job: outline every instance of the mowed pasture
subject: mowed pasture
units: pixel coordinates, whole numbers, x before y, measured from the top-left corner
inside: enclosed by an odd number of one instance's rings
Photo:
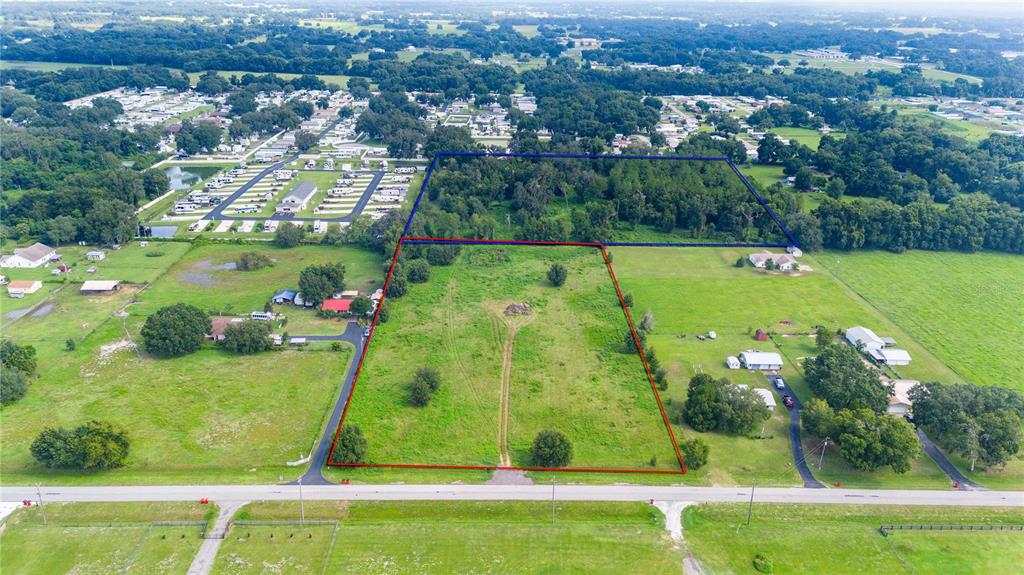
[[[186,572],[201,544],[201,525],[160,526],[153,523],[160,521],[208,523],[216,508],[195,503],[74,503],[70,504],[47,504],[45,509],[47,524],[43,525],[43,519],[38,507],[20,509],[7,519],[4,529],[0,531],[0,572],[22,574],[129,573],[150,574]]]
[[[597,249],[559,246],[465,247],[453,266],[433,267],[428,283],[411,285],[405,297],[389,301],[391,318],[376,328],[344,424],[360,426],[369,443],[368,462],[498,466],[503,366],[510,364],[508,444],[512,466],[530,466],[529,450],[537,431],[556,428],[568,437],[575,447],[571,467],[678,470],[678,462],[638,354],[625,352],[623,341],[628,326],[602,256]],[[408,401],[408,386],[416,369],[431,366],[441,373],[442,385],[427,407],[412,407]],[[551,285],[545,275],[555,261],[568,268],[568,281],[560,288]],[[531,307],[530,315],[506,316],[506,306],[526,301]]]
[[[640,503],[542,502],[335,502],[306,502],[305,520],[325,521],[329,524],[298,526],[298,506],[290,502],[255,502],[242,509],[235,518],[262,521],[293,521],[295,525],[234,525],[220,549],[213,573],[225,575],[277,572],[321,572],[342,574],[385,573],[447,574],[452,573],[649,573],[677,571],[683,553],[663,528],[663,518],[655,508]]]
[[[755,503],[750,524],[746,526],[747,504],[707,504],[690,507],[684,511],[684,533],[691,552],[708,573],[755,573],[752,562],[759,553],[772,562],[776,573],[952,573],[1007,574],[1017,572],[1024,559],[1024,548],[1019,531],[893,531],[885,538],[878,530],[881,525],[905,524],[982,525],[1021,524],[1024,518],[1020,508],[957,508],[953,514],[948,508],[853,505],[831,505],[827,506],[762,504]]]
[[[77,283],[69,283],[39,310],[5,326],[5,337],[37,347],[39,370],[24,399],[4,408],[0,426],[4,438],[0,468],[7,483],[51,482],[86,483],[154,483],[174,481],[211,482],[268,482],[298,475],[300,468],[286,466],[286,462],[299,459],[319,436],[352,357],[349,346],[341,352],[322,350],[277,350],[253,356],[231,355],[208,343],[202,351],[180,358],[159,359],[144,353],[139,332],[147,315],[164,306],[186,301],[210,312],[242,314],[261,309],[277,289],[296,286],[300,269],[312,263],[345,262],[351,287],[365,290],[381,283],[380,256],[357,248],[306,246],[285,250],[263,245],[207,244],[183,251],[189,244],[153,243],[146,249],[132,244],[95,265],[107,277],[122,277],[116,257],[137,250],[168,250],[164,257],[139,257],[139,265],[163,262],[164,269],[134,270],[134,277],[154,280],[151,285],[127,286],[116,294],[80,296]],[[133,447],[126,468],[103,473],[83,473],[47,470],[36,465],[28,449],[33,439],[47,426],[71,427],[94,418],[126,427]],[[223,268],[247,250],[268,253],[276,262],[274,267],[248,272]],[[316,328],[319,333],[341,333],[344,324],[313,317],[309,311],[281,305],[277,310],[306,320],[295,327]],[[77,341],[73,352],[65,349],[67,338]]]
[[[635,317],[651,309],[657,322],[649,340],[668,373],[669,387],[661,396],[671,405],[685,402],[688,381],[696,373],[705,372],[755,387],[770,388],[768,380],[758,372],[727,369],[724,359],[748,349],[780,352],[785,363],[781,373],[790,387],[805,401],[812,396],[803,378],[802,361],[816,353],[812,333],[818,324],[833,330],[859,324],[870,327],[878,333],[894,337],[915,358],[910,366],[898,368],[903,376],[923,380],[953,381],[956,375],[894,323],[820,269],[799,274],[768,273],[748,266],[736,268],[736,260],[749,254],[751,249],[733,248],[611,248],[614,267],[624,293],[633,293]],[[711,447],[710,464],[687,475],[687,480],[716,485],[747,484],[756,477],[758,484],[787,485],[799,483],[788,439],[788,415],[776,391],[778,404],[771,419],[749,437],[710,433],[699,434]],[[839,473],[828,473],[825,480],[840,480],[844,485],[887,486],[945,487],[948,483],[932,462],[922,455],[910,473],[900,476],[884,471],[858,476],[832,452],[825,460]],[[759,327],[773,334],[768,341],[755,341],[754,334]],[[696,433],[685,425],[675,424],[677,436],[686,437]],[[715,330],[716,340],[696,338]]]
[[[913,251],[902,254],[883,252],[831,252],[814,256],[817,262],[932,351],[964,380],[977,384],[1006,386],[1024,392],[1024,365],[1018,359],[1024,336],[1024,258],[1006,254],[984,253],[971,254]]]

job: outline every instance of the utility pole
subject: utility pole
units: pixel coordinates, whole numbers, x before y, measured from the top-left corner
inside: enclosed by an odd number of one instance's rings
[[[754,479],[752,483],[751,492],[748,508],[748,514],[747,516],[746,525],[749,526],[751,520],[752,510],[752,506],[754,498],[754,493],[756,485],[756,479]]]
[[[304,528],[304,503],[302,489],[302,477],[300,476],[298,480],[299,493],[300,505],[300,526]]]
[[[47,525],[47,519],[45,514],[45,510],[41,493],[40,486],[37,482],[36,489],[37,487],[37,495],[38,503],[40,510],[44,526]]]
[[[552,480],[551,503],[551,520],[552,526],[555,522],[555,478],[556,477],[552,476]]]
[[[822,449],[819,460],[819,471],[822,467],[824,454],[828,444],[829,439],[830,438],[826,437],[823,444]]]

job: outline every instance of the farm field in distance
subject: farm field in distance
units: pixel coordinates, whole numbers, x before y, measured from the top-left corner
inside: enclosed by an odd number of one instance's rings
[[[621,573],[627,571],[649,573],[677,570],[683,553],[663,529],[663,516],[652,507],[638,503],[612,503],[556,502],[552,523],[552,506],[546,502],[319,502],[306,502],[305,519],[338,522],[324,525],[234,526],[220,549],[213,573],[228,575],[263,573],[268,565],[285,572],[315,572],[325,566],[328,573],[414,572],[428,574],[496,572],[508,573],[537,572]],[[247,520],[297,520],[298,508],[290,502],[255,502],[238,511],[237,518]]]
[[[748,349],[780,352],[785,363],[780,375],[804,402],[813,396],[803,379],[802,360],[816,353],[812,333],[818,324],[834,329],[863,325],[895,338],[915,358],[910,366],[900,368],[901,375],[921,380],[957,381],[955,374],[891,321],[821,270],[788,275],[735,267],[736,260],[751,253],[750,248],[637,248],[613,247],[609,252],[624,293],[633,293],[636,318],[651,309],[655,317],[655,327],[648,339],[668,373],[669,387],[661,394],[672,414],[672,405],[684,403],[689,379],[699,371],[757,387],[770,388],[768,380],[758,372],[727,369],[724,358]],[[798,483],[788,439],[788,416],[780,401],[775,415],[766,423],[762,440],[716,433],[699,434],[712,447],[708,465],[687,474],[687,480],[719,485],[747,484],[756,477],[759,484],[788,485]],[[910,472],[901,476],[883,471],[858,479],[858,474],[840,474],[843,485],[945,488],[949,483],[929,459],[922,454]],[[753,335],[759,327],[773,334],[768,341],[755,341]],[[675,422],[677,436],[687,437],[695,432]],[[715,330],[717,339],[700,341],[696,336]],[[845,466],[834,453],[825,461]]]
[[[1013,573],[1024,560],[1024,546],[1020,545],[1021,533],[1016,531],[891,531],[887,539],[877,530],[881,525],[904,524],[948,524],[983,525],[1018,524],[1024,522],[1020,508],[980,508],[960,507],[951,513],[951,508],[850,505],[822,506],[754,503],[751,525],[745,525],[748,506],[740,504],[704,504],[686,508],[683,517],[683,530],[689,547],[705,568],[716,573],[738,573],[753,572],[752,562],[759,553],[772,562],[776,573],[968,573],[986,574]]]
[[[965,380],[976,384],[1001,385],[1024,391],[1024,366],[1014,358],[1024,338],[1024,274],[1024,259],[1006,254],[984,253],[969,254],[914,251],[901,254],[862,251],[853,253],[831,252],[813,255],[813,259],[923,344]]]
[[[194,503],[74,503],[45,505],[47,523],[44,527],[39,508],[19,509],[7,518],[0,536],[0,545],[5,550],[0,556],[0,571],[7,573],[38,574],[67,573],[186,573],[201,544],[200,524],[208,522],[216,512],[216,506]],[[175,526],[155,526],[155,521],[186,521],[198,524]]]
[[[344,425],[359,425],[369,443],[368,462],[498,465],[502,456],[500,424],[502,396],[507,397],[507,445],[511,466],[530,466],[529,449],[536,434],[543,429],[558,429],[571,440],[575,452],[570,467],[678,470],[678,462],[638,354],[626,352],[622,341],[628,326],[600,251],[590,248],[558,246],[465,247],[452,266],[434,266],[427,284],[411,284],[407,296],[389,302],[391,318],[376,328]],[[411,407],[407,401],[407,387],[416,368],[433,367],[441,373],[441,388],[426,407]],[[547,269],[556,261],[568,268],[568,281],[558,289],[546,280]],[[508,305],[529,302],[530,315],[504,315]],[[511,373],[503,394],[503,367]],[[407,245],[410,255],[418,247]]]

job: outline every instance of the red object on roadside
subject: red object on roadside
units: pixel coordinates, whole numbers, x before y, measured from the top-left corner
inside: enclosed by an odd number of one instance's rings
[[[32,506],[32,504],[33,504],[31,500],[23,500],[23,506],[28,507]]]
[[[343,479],[342,482],[343,485],[348,485],[350,484],[350,480],[348,479]]]
[[[953,488],[955,489],[959,489],[959,482],[954,482],[953,484]]]
[[[834,486],[838,488],[841,487],[841,482],[837,481]]]
[[[205,505],[209,503],[209,499],[204,497],[205,498],[200,499],[200,504],[201,504]]]

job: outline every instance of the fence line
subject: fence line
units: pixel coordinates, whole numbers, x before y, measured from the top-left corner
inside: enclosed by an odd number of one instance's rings
[[[941,524],[937,525],[884,525],[879,527],[879,530],[883,536],[887,536],[889,531],[901,530],[920,531],[1024,531],[1024,525],[1019,524],[999,525],[970,525]]]
[[[337,520],[307,520],[303,521],[295,520],[236,520],[231,523],[236,526],[295,526],[318,525],[333,525],[337,523]]]

